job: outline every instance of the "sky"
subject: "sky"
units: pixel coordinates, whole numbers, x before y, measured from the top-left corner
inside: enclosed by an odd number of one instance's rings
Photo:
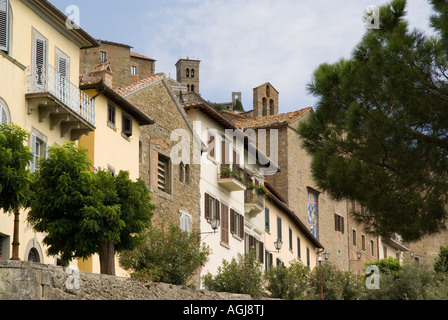
[[[63,12],[70,16],[69,6],[77,6],[79,10],[79,25],[95,38],[128,44],[137,52],[157,60],[156,70],[174,78],[176,74],[175,65],[180,58],[200,59],[200,94],[206,100],[214,102],[230,102],[233,92],[241,92],[244,110],[253,109],[253,88],[268,82],[279,92],[279,112],[289,112],[315,105],[317,100],[306,89],[315,69],[322,63],[333,63],[342,58],[350,58],[353,49],[358,44],[366,30],[363,18],[367,6],[385,4],[384,0],[170,0],[50,0],[54,5]],[[407,19],[411,28],[417,28],[430,34],[429,18],[433,11],[427,0],[408,0]]]

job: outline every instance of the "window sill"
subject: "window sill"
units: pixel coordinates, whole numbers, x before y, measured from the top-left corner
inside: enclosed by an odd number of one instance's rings
[[[112,123],[108,121],[107,124],[108,127],[115,131],[117,131],[117,130],[116,126]]]
[[[122,132],[121,135],[123,138],[129,142],[131,141],[130,138],[132,136],[128,136]]]
[[[229,250],[230,250],[230,248],[229,244],[222,242],[220,242],[220,245]]]

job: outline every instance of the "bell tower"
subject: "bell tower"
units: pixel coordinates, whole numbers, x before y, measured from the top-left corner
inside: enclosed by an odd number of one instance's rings
[[[187,86],[187,91],[196,93],[196,94],[200,95],[199,86],[199,68],[200,60],[193,60],[188,58],[184,59],[179,59],[176,65],[176,71],[177,77],[176,79],[178,82]]]

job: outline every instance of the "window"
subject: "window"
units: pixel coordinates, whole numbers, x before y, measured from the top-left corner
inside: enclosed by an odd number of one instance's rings
[[[28,255],[27,261],[32,262],[40,263],[40,260],[39,254],[36,248],[31,248]]]
[[[265,230],[266,232],[270,232],[270,228],[269,215],[269,208],[267,207],[265,207]]]
[[[192,219],[190,214],[183,212],[181,212],[180,221],[180,229],[185,232],[191,233],[192,227]]]
[[[132,75],[136,76],[137,74],[137,66],[131,66],[131,75]]]
[[[310,250],[307,246],[306,251],[306,260],[307,260],[306,262],[308,267],[310,267]]]
[[[186,76],[187,78],[190,77],[190,69],[188,68],[186,68]]]
[[[362,251],[365,251],[366,250],[365,235],[362,235],[361,240]]]
[[[254,236],[247,234],[245,234],[245,255],[249,254],[251,250],[255,250],[256,258],[257,256],[260,263],[264,263],[264,244],[256,238]]]
[[[289,248],[292,252],[293,248],[292,234],[292,230],[290,227],[289,230]]]
[[[184,183],[187,185],[191,184],[190,183],[190,165],[188,164],[186,165],[185,166],[185,179]]]
[[[195,69],[191,69],[191,78],[194,78],[195,76]]]
[[[108,173],[109,171],[113,178],[114,176],[115,178],[115,172],[116,174],[115,168],[108,164],[107,167]]]
[[[273,264],[273,257],[272,253],[271,253],[266,250],[265,251],[265,270],[268,271],[272,268]]]
[[[228,206],[222,203],[221,206],[221,243],[228,245],[229,243],[229,211]]]
[[[187,185],[191,184],[190,183],[190,165],[184,165],[182,161],[179,165],[179,181]]]
[[[3,124],[9,125],[10,123],[10,117],[9,110],[5,102],[1,99],[0,100],[0,123]]]
[[[47,145],[44,141],[44,138],[39,135],[39,138],[36,133],[31,132],[30,135],[30,139],[29,146],[30,144],[31,153],[33,154],[33,158],[30,163],[30,170],[31,172],[35,172],[39,169],[38,164],[39,160],[42,158],[47,156]]]
[[[277,239],[283,240],[282,239],[282,221],[280,217],[277,217]]]
[[[208,134],[208,155],[213,158],[215,158],[215,137],[214,133],[210,130],[207,130]]]
[[[131,135],[132,137],[132,119],[130,116],[126,115],[122,115],[122,132],[125,136],[129,138]]]
[[[61,101],[67,104],[69,104],[67,100],[69,97],[68,93],[69,89],[69,57],[64,54],[58,51],[57,50],[56,57],[56,63],[58,75],[59,96],[58,97]]]
[[[220,203],[218,200],[206,193],[205,194],[205,218],[209,221],[212,219],[220,219]]]
[[[301,241],[299,237],[297,237],[297,256],[300,260],[301,258]]]
[[[5,1],[0,1],[0,50],[4,51],[9,54],[10,44],[10,28],[12,24],[11,25],[10,18],[11,20],[10,7],[9,0],[3,0]]]
[[[237,236],[241,239],[245,238],[244,237],[244,216],[239,214],[235,210],[231,209],[230,212],[230,230],[232,234]]]
[[[353,229],[352,234],[352,242],[353,246],[356,246],[357,244],[357,237],[356,230]]]
[[[374,255],[374,243],[372,239],[370,242],[370,253],[373,257]]]
[[[344,234],[344,217],[340,216],[336,214],[334,214],[335,227],[335,231],[342,232],[340,233]]]
[[[116,109],[113,105],[109,103],[108,106],[108,123],[114,126],[115,128],[116,122]]]
[[[100,51],[100,62],[103,63],[107,61],[107,52],[105,51]]]
[[[191,87],[191,92],[195,92],[195,85],[192,84]]]
[[[45,85],[46,66],[47,60],[47,41],[42,37],[36,34],[34,36],[34,80],[36,85],[41,86]]]
[[[157,176],[157,189],[166,193],[170,193],[170,162],[169,158],[161,154],[158,154]]]

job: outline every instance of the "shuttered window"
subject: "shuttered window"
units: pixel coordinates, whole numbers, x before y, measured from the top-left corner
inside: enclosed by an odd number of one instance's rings
[[[208,220],[216,218],[216,219],[220,220],[220,202],[206,193],[204,198],[205,200],[205,213],[205,218]]]
[[[157,173],[157,188],[161,191],[162,191],[166,193],[170,193],[170,163],[169,158],[162,155],[163,154],[158,154]]]
[[[9,52],[9,47],[10,41],[9,36],[10,32],[9,27],[10,29],[10,7],[9,0],[0,0],[0,50],[7,52]]]
[[[3,124],[9,125],[10,124],[9,113],[7,107],[1,104],[1,101],[0,104],[0,118],[1,122],[0,123]]]
[[[340,216],[336,214],[334,214],[335,227],[335,231],[338,231],[344,234],[344,217]]]
[[[49,145],[37,137],[35,133],[31,132],[30,135],[30,139],[29,144],[31,153],[33,154],[33,158],[30,162],[30,171],[35,173],[38,169],[39,171],[38,163],[41,158],[48,158],[49,154],[48,149]]]
[[[46,40],[39,37],[39,36],[35,35],[34,40],[34,68],[35,80],[37,85],[44,85],[45,76],[46,58]]]
[[[244,216],[239,214],[231,208],[230,213],[230,229],[231,233],[237,236],[242,239],[244,238]]]
[[[67,104],[68,103],[67,98],[68,100],[69,82],[69,63],[68,58],[59,54],[58,53],[57,60],[57,66],[59,86],[59,97],[63,102]]]
[[[229,244],[229,213],[228,206],[224,204],[221,204],[221,242],[227,245]]]
[[[129,137],[132,136],[132,119],[130,116],[124,115],[122,117],[122,132],[125,136]]]
[[[191,233],[192,227],[192,220],[190,215],[186,213],[181,213],[180,222],[180,226],[182,231],[186,232]]]

